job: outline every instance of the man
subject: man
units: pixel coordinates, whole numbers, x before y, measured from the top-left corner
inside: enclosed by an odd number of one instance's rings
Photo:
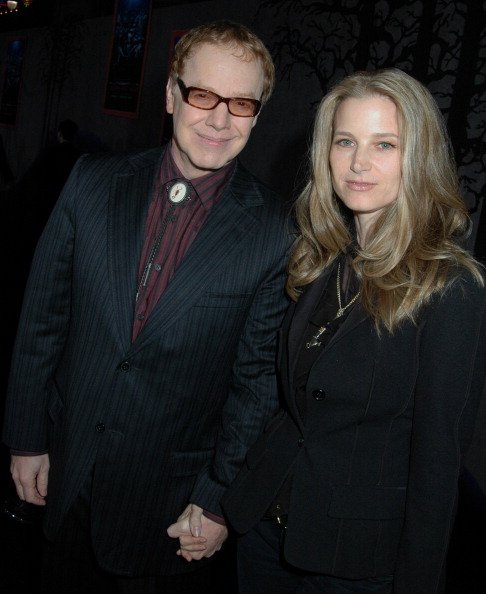
[[[290,235],[281,202],[241,166],[236,158],[245,145],[275,81],[272,60],[262,42],[242,25],[224,22],[194,28],[178,43],[167,86],[167,111],[173,115],[173,136],[168,146],[129,156],[89,156],[79,159],[40,239],[26,293],[12,365],[3,439],[12,451],[12,475],[20,498],[45,507],[44,529],[49,542],[43,577],[48,592],[106,592],[106,585],[114,580],[121,593],[212,591],[207,562],[227,536],[218,500],[239,469],[247,449],[277,407],[274,362],[276,333],[286,305],[282,284]],[[177,526],[166,532],[182,511],[197,535],[202,527],[200,557],[181,554]],[[206,558],[189,565],[183,558]]]

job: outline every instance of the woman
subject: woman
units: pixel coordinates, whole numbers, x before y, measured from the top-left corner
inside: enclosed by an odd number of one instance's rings
[[[315,125],[310,178],[295,207],[300,232],[289,265],[288,291],[293,300],[282,328],[279,362],[285,406],[247,454],[246,463],[222,504],[233,527],[242,534],[239,545],[240,592],[264,594],[361,592],[428,594],[442,592],[448,542],[453,521],[461,461],[472,432],[474,417],[484,380],[486,355],[485,288],[479,266],[457,241],[468,229],[468,216],[461,198],[447,134],[437,105],[425,87],[399,69],[354,73],[332,89],[320,104]]]

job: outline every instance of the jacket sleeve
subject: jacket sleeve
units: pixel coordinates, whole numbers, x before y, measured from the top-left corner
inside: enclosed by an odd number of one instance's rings
[[[191,497],[192,502],[219,516],[223,515],[220,505],[220,500],[223,494],[236,475],[243,463],[246,452],[278,409],[278,401],[276,371],[275,367],[277,330],[280,326],[288,301],[284,293],[285,272],[288,256],[288,241],[284,243],[281,238],[270,249],[275,250],[275,258],[264,280],[257,289],[242,333],[239,340],[236,359],[233,367],[230,391],[222,413],[221,424],[212,464],[200,473]],[[285,227],[278,229],[281,237],[286,235]]]
[[[425,321],[419,345],[419,372],[416,386],[406,510],[395,575],[395,594],[435,594],[444,591],[445,568],[448,546],[457,504],[458,478],[467,448],[473,434],[475,415],[485,380],[486,340],[486,318],[485,314],[486,290],[468,275],[455,281],[442,297],[436,299],[426,310]]]
[[[44,452],[48,450],[47,435],[47,413],[46,400],[49,385],[61,356],[67,335],[69,331],[71,300],[72,257],[74,246],[75,221],[73,203],[75,199],[80,162],[74,169],[53,210],[36,248],[26,286],[11,366],[5,413],[3,440],[12,449],[30,452]]]

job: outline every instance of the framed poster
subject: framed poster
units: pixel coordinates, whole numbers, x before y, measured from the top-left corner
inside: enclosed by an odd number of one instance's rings
[[[169,50],[168,55],[169,53],[168,66],[168,73],[169,73],[174,53],[174,49],[177,43],[185,33],[189,32],[189,29],[183,29],[179,30],[172,31],[171,36],[169,43]]]
[[[25,54],[26,38],[16,38],[9,41],[7,47],[7,53],[2,95],[0,105],[0,124],[8,126],[15,126],[22,79],[22,68]]]
[[[142,86],[144,65],[149,27],[152,0],[117,0],[114,17],[114,29],[103,108],[107,113],[129,117],[137,117],[140,94]]]

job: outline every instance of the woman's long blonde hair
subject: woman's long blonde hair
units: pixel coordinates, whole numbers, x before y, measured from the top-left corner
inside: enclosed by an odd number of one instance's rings
[[[415,320],[417,312],[437,291],[442,292],[464,266],[479,282],[483,283],[478,263],[458,244],[458,240],[468,232],[470,220],[460,193],[455,164],[452,154],[450,142],[440,110],[429,91],[415,79],[396,68],[369,72],[356,72],[337,84],[322,100],[317,113],[310,156],[310,177],[295,206],[299,234],[289,264],[288,293],[295,301],[304,286],[310,283],[341,254],[350,251],[354,238],[344,207],[333,191],[329,161],[335,113],[341,102],[348,98],[365,98],[371,96],[386,96],[397,106],[402,162],[402,178],[397,199],[384,209],[368,233],[366,246],[358,248],[353,266],[361,282],[360,301],[379,329],[383,326],[392,332],[403,319]]]

